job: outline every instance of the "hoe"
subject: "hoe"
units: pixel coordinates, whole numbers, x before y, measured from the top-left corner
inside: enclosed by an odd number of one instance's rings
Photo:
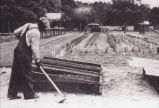
[[[65,103],[63,102],[67,99],[66,98],[57,86],[49,76],[42,67],[43,66],[39,66],[41,71],[42,71],[47,78],[56,90],[58,92],[62,98],[58,103]]]

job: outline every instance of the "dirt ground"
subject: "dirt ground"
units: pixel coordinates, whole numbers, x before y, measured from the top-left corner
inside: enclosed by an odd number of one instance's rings
[[[93,44],[87,42],[91,39],[92,33],[83,41],[74,47],[71,46],[71,51],[61,58],[65,58],[75,60],[85,61],[90,62],[97,63],[102,65],[103,80],[102,87],[102,95],[92,95],[73,93],[68,93],[64,92],[67,98],[67,100],[62,104],[56,103],[61,97],[55,92],[38,92],[39,97],[41,98],[29,100],[20,99],[14,100],[8,100],[6,96],[7,94],[8,85],[11,72],[11,68],[0,68],[0,108],[82,108],[80,107],[89,108],[159,108],[159,96],[151,85],[147,81],[143,76],[143,72],[142,68],[138,67],[132,66],[128,63],[128,59],[130,62],[132,56],[137,56],[147,58],[151,58],[158,59],[159,57],[153,55],[155,54],[150,55],[138,53],[130,52],[123,52],[123,51],[116,53],[111,50],[113,49],[109,47],[109,43],[106,44],[107,38],[104,34],[100,34],[96,40],[92,41]],[[139,47],[143,48],[147,47],[145,41],[143,47],[142,42]],[[124,41],[118,45],[120,46],[127,45]],[[119,39],[124,39],[123,37],[119,37]],[[21,92],[18,94],[22,96]],[[135,39],[137,41],[139,40]],[[105,51],[108,50],[108,52]]]
[[[147,108],[158,108],[159,106],[159,97],[157,93],[156,92],[143,77],[142,73],[142,69],[140,68],[128,66],[103,65],[102,67],[103,77],[102,95],[99,96],[97,95],[78,94],[72,93],[64,93],[68,99],[62,104],[57,103],[60,98],[60,96],[55,92],[40,92],[37,94],[41,97],[37,99],[27,100],[22,99],[12,100],[8,100],[6,96],[7,95],[7,91],[11,69],[9,68],[1,68],[0,71],[0,92],[0,108],[53,108],[51,107],[60,108],[79,108],[83,107],[100,108],[98,107],[105,108],[103,107],[112,108],[142,108],[140,107]],[[18,94],[22,96],[21,92]]]

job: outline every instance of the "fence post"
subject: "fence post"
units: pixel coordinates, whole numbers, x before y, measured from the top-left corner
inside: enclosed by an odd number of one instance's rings
[[[10,32],[10,24],[8,20],[8,35]]]
[[[159,47],[157,47],[157,53],[159,53]]]
[[[51,30],[49,28],[49,35],[51,38]]]

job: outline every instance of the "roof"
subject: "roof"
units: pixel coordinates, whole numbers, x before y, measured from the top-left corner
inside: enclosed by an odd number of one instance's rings
[[[142,25],[150,25],[150,22],[148,21],[144,21],[138,24]]]
[[[87,25],[100,25],[97,23],[90,23]]]
[[[62,13],[47,13],[45,14],[46,16],[49,20],[50,21],[57,21],[61,20],[62,16]]]

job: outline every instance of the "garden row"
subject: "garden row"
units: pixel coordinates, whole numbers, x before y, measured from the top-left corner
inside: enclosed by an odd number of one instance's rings
[[[57,36],[44,39],[41,39],[40,46],[40,55],[41,57],[48,56],[54,56],[58,49],[59,51],[61,47],[67,45],[65,44],[76,38],[81,36],[84,33],[80,33],[76,32],[74,33],[68,33],[64,35]],[[11,66],[13,59],[13,53],[14,49],[16,46],[18,42],[16,39],[15,41],[5,42],[0,44],[0,67],[7,66]]]

